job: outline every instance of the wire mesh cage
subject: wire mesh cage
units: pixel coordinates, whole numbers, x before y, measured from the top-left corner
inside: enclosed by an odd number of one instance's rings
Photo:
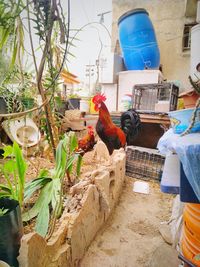
[[[171,111],[176,110],[178,99],[179,89],[175,84],[171,83],[159,83],[161,84],[155,83],[157,84],[138,84],[133,87],[133,107],[137,110],[151,111],[155,111],[155,105],[160,102],[163,103],[163,101],[167,102],[169,106],[168,107],[168,111]]]
[[[129,176],[146,180],[150,179],[161,180],[161,178],[165,159],[166,158],[157,151],[159,150],[140,147],[132,146],[128,146],[126,152],[126,174]]]

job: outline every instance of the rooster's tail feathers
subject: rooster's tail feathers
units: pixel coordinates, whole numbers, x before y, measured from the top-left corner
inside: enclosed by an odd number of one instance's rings
[[[137,113],[135,109],[129,109],[128,111],[124,112],[121,116],[121,128],[124,132],[126,134],[127,140],[127,144],[131,143],[133,139],[137,136],[139,132],[141,127],[141,123],[139,114]]]

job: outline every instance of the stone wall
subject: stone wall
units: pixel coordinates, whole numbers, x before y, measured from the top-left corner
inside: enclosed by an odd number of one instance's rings
[[[20,267],[73,267],[78,265],[88,247],[91,243],[99,229],[101,229],[111,213],[118,200],[125,178],[125,154],[124,150],[119,150],[114,152],[111,166],[102,166],[92,172],[85,174],[85,177],[77,184],[71,188],[71,191],[65,204],[65,210],[60,220],[58,230],[56,231],[48,242],[36,233],[31,233],[23,236],[20,250],[20,254],[18,258]]]
[[[154,26],[160,50],[161,58],[161,63],[163,66],[163,72],[165,77],[169,80],[176,80],[181,82],[181,86],[182,90],[190,88],[188,77],[190,69],[190,52],[182,52],[182,42],[184,25],[195,21],[195,17],[193,13],[191,17],[186,17],[186,8],[185,0],[147,0],[112,0],[113,10],[112,40],[112,47],[114,47],[118,38],[118,27],[117,25],[118,19],[121,15],[129,10],[136,8],[145,8],[148,12]]]

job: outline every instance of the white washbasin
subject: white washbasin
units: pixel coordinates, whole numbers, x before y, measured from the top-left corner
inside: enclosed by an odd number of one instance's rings
[[[28,118],[20,117],[22,118],[17,118],[9,120],[4,121],[2,124],[2,126],[9,137],[12,141],[16,141],[19,145],[29,147],[36,145],[40,141],[41,135],[39,130],[37,126],[32,119]]]

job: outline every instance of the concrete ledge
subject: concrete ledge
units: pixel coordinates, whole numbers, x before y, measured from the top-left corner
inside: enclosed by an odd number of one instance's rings
[[[102,227],[108,218],[117,202],[125,179],[125,153],[122,149],[114,152],[111,166],[102,166],[96,170],[85,175],[80,182],[71,188],[70,196],[64,205],[65,209],[60,221],[60,226],[48,242],[36,233],[31,233],[23,236],[20,250],[20,254],[18,258],[20,267],[71,267],[79,266],[78,265],[89,245],[90,245],[96,234]]]

